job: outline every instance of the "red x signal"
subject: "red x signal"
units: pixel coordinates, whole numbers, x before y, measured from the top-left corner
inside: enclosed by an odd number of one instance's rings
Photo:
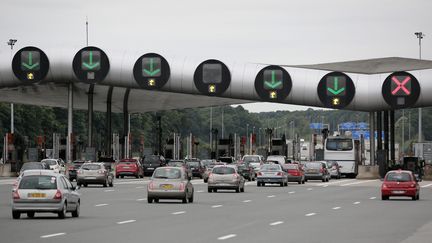
[[[410,95],[411,93],[405,86],[411,79],[412,78],[408,76],[401,82],[399,81],[395,75],[394,77],[393,75],[392,80],[397,86],[393,91],[392,89],[392,94],[394,95],[401,89],[406,95]]]

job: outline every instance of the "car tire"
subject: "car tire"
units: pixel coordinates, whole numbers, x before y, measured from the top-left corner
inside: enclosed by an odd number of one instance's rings
[[[154,200],[155,203],[159,203],[159,199],[157,198],[155,199]]]
[[[113,187],[114,186],[113,181],[112,179],[110,183],[109,182],[109,187]]]
[[[288,181],[286,181],[285,184],[286,187],[288,187]]]
[[[299,179],[298,184],[302,184],[302,180],[300,180]]]
[[[417,196],[412,196],[412,200],[414,201],[417,200]]]
[[[19,219],[21,215],[22,214],[18,211],[12,211],[12,218],[15,219]]]
[[[80,202],[78,202],[75,210],[73,211],[72,212],[72,217],[78,218],[80,214]]]
[[[204,178],[204,183],[207,183],[209,181],[205,179]]]
[[[257,182],[257,187],[261,187],[261,183],[259,182]]]
[[[83,187],[88,187],[88,184],[86,183],[82,184],[85,186]]]
[[[386,196],[382,195],[382,200],[388,200],[389,198],[389,196]]]
[[[120,176],[122,180],[124,177],[124,176]]]
[[[417,198],[417,200],[420,200],[420,195],[418,193]]]
[[[286,183],[282,182],[280,183],[280,187],[284,187],[284,184]]]
[[[61,211],[59,212],[58,213],[58,218],[63,219],[67,216],[66,215],[67,203],[65,202]]]
[[[304,180],[303,179],[302,184],[305,184],[306,180]]]
[[[217,190],[218,189],[213,189],[213,193],[214,191],[216,194]]]
[[[139,178],[144,178],[144,174],[143,174],[139,176],[141,177]]]
[[[253,176],[252,181],[255,181],[255,177],[254,178]]]
[[[263,183],[262,181],[261,186],[263,186],[264,188],[265,184],[264,181]]]
[[[193,203],[194,199],[193,191],[192,193],[188,200],[189,203]]]
[[[307,182],[309,180],[305,179],[304,182]]]
[[[326,179],[324,178],[323,177],[322,182],[326,182]]]
[[[147,201],[149,204],[153,203],[153,198],[149,197],[148,196]]]
[[[244,185],[240,190],[240,192],[244,193],[245,191]]]
[[[102,183],[103,187],[107,187],[108,186],[108,182],[106,181],[109,179],[105,179],[104,183],[103,184]]]
[[[249,177],[248,176],[248,181],[252,181],[253,180]]]
[[[240,185],[239,187],[235,189],[235,192],[238,193],[240,192]]]
[[[212,189],[208,188],[208,193],[212,193],[214,191]]]
[[[116,178],[119,179],[119,177],[120,176],[116,175]]]
[[[137,180],[139,177],[138,173],[135,177]]]
[[[186,194],[182,200],[182,203],[185,204],[187,203],[187,199]]]
[[[34,218],[35,212],[27,212],[27,217],[30,218]]]

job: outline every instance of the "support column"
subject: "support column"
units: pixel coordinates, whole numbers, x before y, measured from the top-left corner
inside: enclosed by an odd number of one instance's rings
[[[159,115],[157,115],[158,127],[158,154],[161,155],[162,155],[162,133],[161,116]]]
[[[377,113],[377,120],[376,118],[377,126],[377,150],[382,150],[382,113],[383,112],[379,111]]]
[[[92,83],[89,88],[88,95],[88,125],[87,129],[88,133],[88,136],[87,147],[93,147],[93,102],[94,86]]]
[[[67,145],[66,158],[67,162],[72,162],[72,144],[73,124],[73,83],[71,82],[69,82],[68,87],[68,128],[67,141]]]
[[[111,157],[112,153],[112,132],[111,123],[112,103],[112,98],[113,88],[115,88],[111,86],[108,91],[107,99],[107,103],[106,122],[106,138],[105,140],[107,144],[106,145],[106,157]]]
[[[374,112],[370,112],[369,115],[369,119],[370,119],[369,123],[370,141],[369,145],[370,147],[370,165],[375,165],[375,139],[374,135],[375,127],[375,114]]]
[[[389,158],[388,154],[389,150],[389,113],[388,111],[384,111],[384,130],[384,150],[387,151],[387,158]]]
[[[122,153],[124,158],[129,158],[129,121],[128,102],[130,91],[130,89],[128,88],[125,93],[124,97],[123,106],[123,125],[124,123],[123,130],[123,141],[124,139],[123,153]]]
[[[396,111],[392,110],[390,112],[390,158],[394,163],[395,161],[395,112]]]

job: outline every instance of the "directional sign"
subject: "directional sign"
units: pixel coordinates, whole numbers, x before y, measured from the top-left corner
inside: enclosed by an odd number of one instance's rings
[[[317,88],[317,92],[320,100],[325,107],[339,109],[343,108],[351,102],[354,97],[355,93],[355,87],[351,78],[347,75],[343,73],[339,72],[332,72],[325,75],[320,81]]]
[[[413,106],[416,102],[420,94],[420,86],[417,79],[414,76],[407,72],[395,72],[387,77],[383,84],[382,89],[382,94],[385,101],[394,109],[406,108]]]
[[[87,83],[94,84],[102,81],[107,75],[109,71],[110,65],[109,60],[106,54],[100,49],[96,47],[86,47],[77,52],[73,60],[73,69],[76,76],[79,80]]]
[[[282,102],[287,97],[291,90],[292,86],[292,82],[290,76],[286,70],[279,66],[271,65],[273,66],[268,66],[260,70],[257,75],[255,79],[255,90],[262,100]]]
[[[138,58],[135,64],[133,69],[134,77],[139,86],[146,89],[160,89],[166,84],[170,77],[170,67],[166,59],[162,56],[158,54],[154,53],[147,53]]]
[[[12,61],[12,68],[15,75],[19,80],[32,83],[40,81],[45,78],[48,72],[49,68],[49,62],[47,57],[45,53],[39,49],[35,47],[25,47],[18,51],[15,55]]]
[[[195,85],[200,92],[209,95],[221,95],[229,87],[231,80],[231,76],[230,72],[228,68],[225,64],[218,60],[211,59],[203,62],[199,65],[195,71],[194,76],[194,81]]]

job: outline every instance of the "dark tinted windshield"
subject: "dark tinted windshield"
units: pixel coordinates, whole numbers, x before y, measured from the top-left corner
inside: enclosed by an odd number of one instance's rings
[[[404,172],[400,173],[394,172],[389,172],[386,177],[386,181],[406,182],[411,181],[411,175],[408,173]]]
[[[218,159],[222,162],[228,163],[232,163],[233,161],[233,159],[229,157],[222,157]]]
[[[21,169],[21,171],[23,171],[33,169],[44,169],[43,165],[40,163],[24,163]]]
[[[168,166],[177,167],[181,167],[185,164],[182,162],[170,162],[169,161]]]
[[[201,160],[201,163],[205,166],[207,166],[214,162],[213,160]]]
[[[101,169],[101,166],[96,164],[86,164],[82,166],[81,169],[86,170],[97,170]]]
[[[180,179],[181,177],[181,170],[176,168],[159,168],[157,169],[156,169],[153,175],[153,178],[160,179]]]
[[[196,161],[191,161],[186,163],[191,167],[199,167],[200,166],[200,162]]]
[[[351,139],[328,139],[326,144],[326,148],[327,150],[340,151],[345,151],[352,150],[353,148],[353,140]]]
[[[159,156],[146,156],[144,159],[144,164],[152,164],[161,162],[159,160]]]
[[[77,169],[81,167],[84,163],[85,162],[74,162],[73,165],[75,169]]]
[[[44,162],[49,165],[56,165],[57,164],[56,160],[42,160],[42,162]]]
[[[26,176],[22,178],[20,182],[19,189],[35,189],[44,190],[57,189],[56,177],[50,176],[35,175],[33,176]]]
[[[235,169],[231,167],[215,167],[214,169],[213,167],[212,173],[221,175],[226,174],[233,174],[235,173]]]

